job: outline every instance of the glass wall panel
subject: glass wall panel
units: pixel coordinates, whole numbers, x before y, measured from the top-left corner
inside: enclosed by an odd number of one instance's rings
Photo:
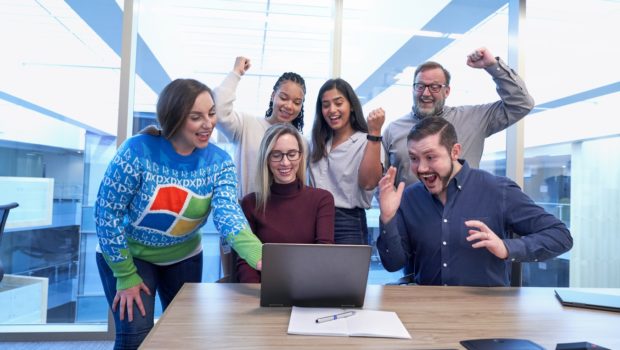
[[[94,261],[92,206],[103,168],[94,166],[107,153],[115,148],[114,141],[100,143],[94,140],[114,140],[117,126],[120,59],[119,55],[122,12],[117,2],[99,2],[95,5],[77,1],[24,0],[0,2],[0,43],[3,49],[0,58],[0,182],[0,203],[19,202],[19,207],[11,211],[1,243],[0,254],[6,274],[0,285],[0,332],[16,332],[61,330],[68,331],[105,331],[107,327],[107,310]],[[79,323],[85,327],[61,328]],[[93,328],[85,324],[100,326]]]
[[[262,117],[267,110],[274,83],[281,74],[287,71],[297,72],[305,79],[307,90],[304,106],[305,136],[309,138],[314,116],[314,106],[318,89],[329,76],[330,68],[331,36],[333,25],[331,0],[311,1],[282,0],[234,1],[210,1],[192,0],[172,1],[155,0],[140,2],[138,29],[139,36],[136,65],[136,86],[134,112],[134,132],[147,125],[155,123],[155,107],[157,96],[166,84],[177,78],[194,78],[214,89],[232,69],[236,56],[245,56],[251,60],[252,67],[242,78],[237,90],[235,109]],[[220,239],[210,219],[203,229],[204,268],[203,282],[212,282],[220,278]],[[233,156],[234,148],[223,136],[216,133],[213,141]]]
[[[525,191],[550,212],[562,219],[570,227],[574,240],[574,249],[561,257],[560,262],[530,264],[532,282],[548,279],[558,279],[573,287],[620,287],[620,259],[616,253],[620,248],[617,232],[620,224],[617,214],[620,210],[620,187],[618,180],[620,173],[616,155],[620,149],[620,124],[617,120],[617,102],[620,98],[620,71],[616,68],[620,57],[620,47],[609,43],[616,42],[616,33],[620,32],[620,3],[600,0],[587,2],[571,1],[529,0],[527,4],[527,20],[523,49],[526,56],[526,71],[530,90],[537,102],[537,107],[525,123]]]

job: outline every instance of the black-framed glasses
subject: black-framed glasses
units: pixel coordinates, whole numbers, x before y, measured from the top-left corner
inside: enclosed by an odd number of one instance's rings
[[[413,85],[413,89],[417,92],[422,92],[428,87],[429,91],[433,93],[437,93],[441,91],[442,88],[447,86],[447,84],[438,84],[434,83],[432,84],[414,83]]]
[[[290,150],[286,152],[276,151],[272,151],[269,156],[269,160],[273,162],[281,162],[286,154],[286,158],[290,161],[295,161],[300,159],[301,153],[299,150]]]

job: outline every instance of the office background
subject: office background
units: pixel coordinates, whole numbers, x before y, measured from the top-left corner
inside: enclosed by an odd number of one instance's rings
[[[411,87],[415,66],[428,59],[440,62],[453,74],[448,105],[486,103],[498,98],[488,73],[465,66],[466,54],[483,45],[520,71],[537,106],[523,121],[515,139],[503,132],[487,139],[481,167],[496,174],[514,176],[534,200],[568,224],[576,241],[573,250],[554,260],[524,265],[524,286],[620,287],[620,229],[620,175],[620,124],[614,102],[620,102],[620,47],[615,43],[620,32],[620,0],[565,1],[557,0],[502,1],[334,0],[259,0],[237,1],[211,0],[152,0],[132,1],[94,0],[9,0],[0,2],[0,203],[21,202],[20,207],[11,212],[0,250],[0,257],[9,276],[0,284],[0,299],[10,283],[27,285],[21,296],[0,310],[0,333],[59,332],[106,332],[108,324],[107,308],[94,260],[96,240],[92,210],[100,179],[120,140],[124,139],[124,124],[133,125],[133,133],[153,121],[157,95],[168,82],[178,77],[195,78],[214,88],[231,69],[236,55],[252,58],[252,68],[243,78],[237,93],[236,109],[264,115],[274,82],[283,71],[296,71],[307,80],[305,135],[310,135],[317,91],[326,79],[337,75],[352,83],[367,110],[381,106],[386,110],[388,122],[409,112],[412,104]],[[220,279],[219,237],[211,224],[204,229],[205,267],[204,282]],[[400,274],[387,274],[375,259],[370,272],[371,284],[396,280]],[[122,42],[133,33],[137,39],[134,54],[123,56]],[[133,28],[123,27],[124,7],[133,7]],[[219,134],[212,140],[232,153],[232,146]],[[369,226],[377,227],[377,209],[369,210]],[[122,64],[134,69],[128,77],[121,74]],[[123,116],[125,104],[131,112],[127,121]],[[515,162],[520,170],[509,170]]]

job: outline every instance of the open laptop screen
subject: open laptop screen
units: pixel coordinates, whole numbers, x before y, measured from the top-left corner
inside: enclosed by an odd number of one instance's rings
[[[265,243],[263,247],[263,259],[261,275],[261,306],[290,306],[321,307],[363,307],[370,263],[371,247],[366,245],[291,244]]]

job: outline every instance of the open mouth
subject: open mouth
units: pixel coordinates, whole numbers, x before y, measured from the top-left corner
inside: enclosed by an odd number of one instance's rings
[[[434,103],[434,99],[432,98],[419,98],[419,102],[423,104],[432,104]]]
[[[200,132],[196,133],[196,135],[199,141],[202,142],[207,142],[209,139],[211,135],[211,132],[209,131],[205,132]]]
[[[329,116],[328,119],[330,124],[335,124],[339,122],[342,118],[343,117],[339,115],[335,115],[333,116]]]
[[[430,188],[434,186],[439,177],[438,176],[436,173],[433,173],[429,174],[418,174],[418,178],[422,180],[425,185]]]

